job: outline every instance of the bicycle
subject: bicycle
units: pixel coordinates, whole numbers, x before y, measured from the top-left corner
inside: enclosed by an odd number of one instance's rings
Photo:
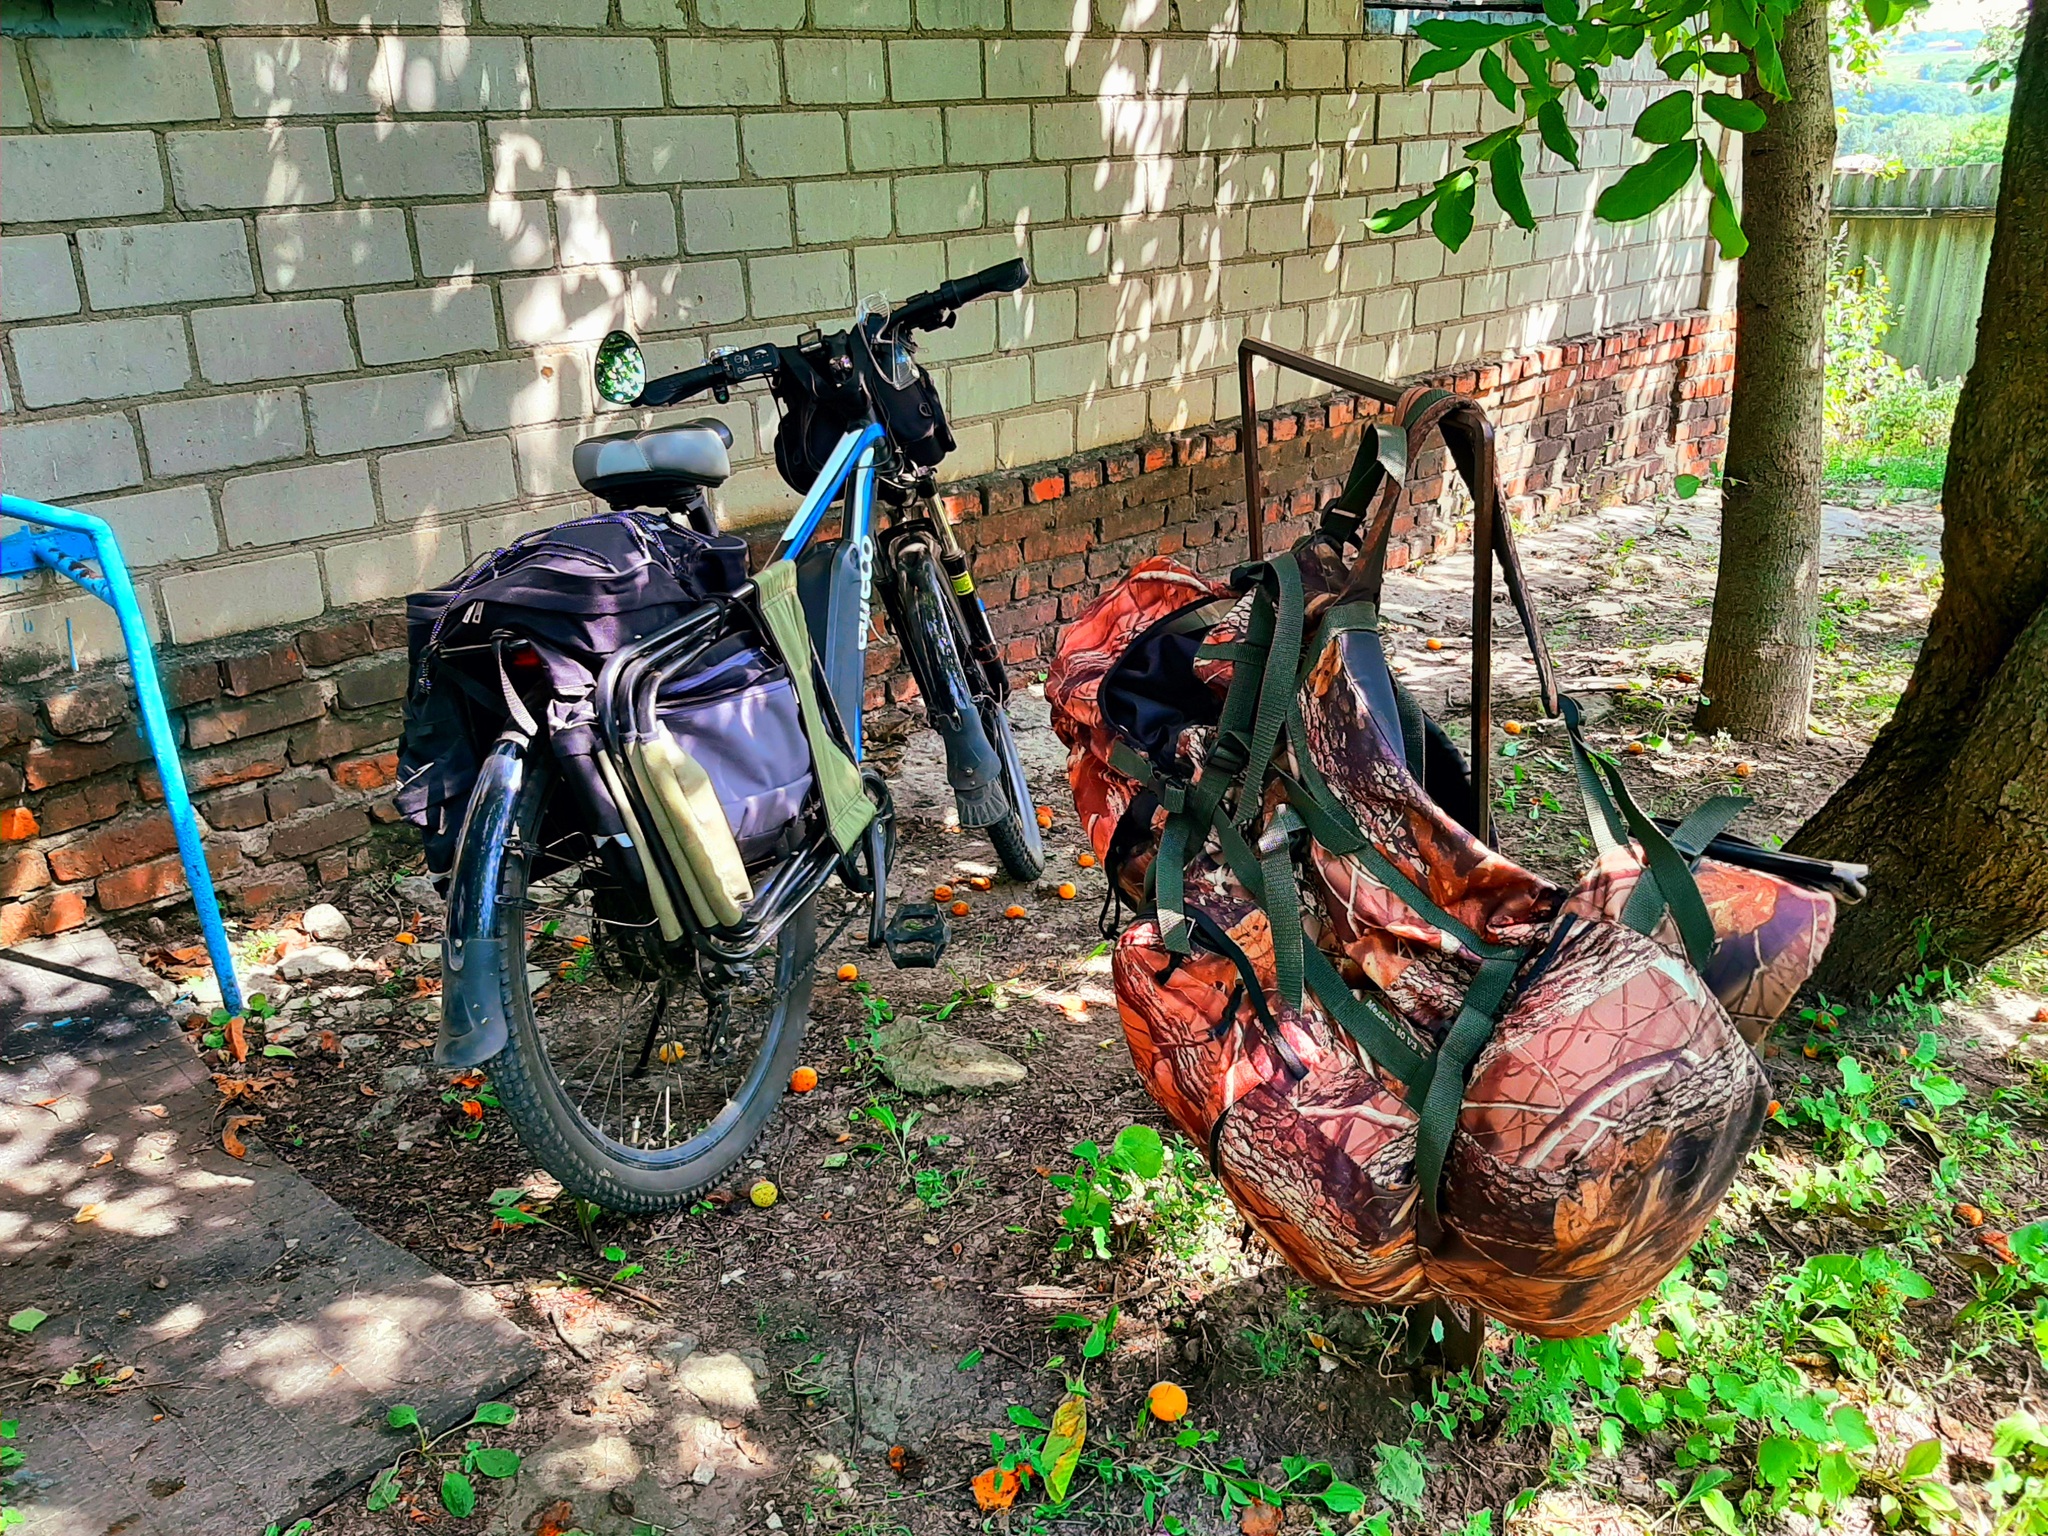
[[[840,848],[815,815],[804,842],[762,871],[738,920],[704,923],[676,893],[666,917],[609,861],[571,814],[560,772],[511,730],[486,756],[464,817],[449,886],[440,1062],[483,1067],[523,1144],[573,1194],[614,1210],[644,1213],[681,1208],[728,1175],[763,1134],[798,1059],[810,1007],[820,911],[831,886],[869,906],[868,942],[902,965],[935,965],[949,938],[945,915],[930,905],[887,907],[895,825],[886,782],[870,767],[859,772],[874,813],[857,851]],[[1030,275],[1021,259],[945,284],[895,307],[865,299],[846,332],[806,331],[792,348],[771,343],[716,353],[701,366],[650,381],[634,338],[614,331],[598,347],[598,393],[614,404],[661,408],[764,377],[787,411],[777,465],[803,497],[762,571],[791,560],[825,695],[858,764],[861,755],[865,660],[875,587],[946,755],[961,826],[984,829],[1009,875],[1035,880],[1046,860],[1036,814],[1006,712],[1010,684],[965,555],[937,502],[935,468],[953,444],[928,376],[915,363],[914,333],[948,327],[966,302],[1023,287]],[[579,481],[616,507],[658,504],[708,537],[720,533],[702,492],[729,475],[730,430],[710,418],[587,439],[574,455]],[[606,660],[598,697],[621,699],[720,631],[722,607],[711,605]],[[642,854],[666,871],[656,839],[640,839]],[[841,508],[837,534],[820,533],[834,503]],[[607,737],[622,727],[598,706]]]

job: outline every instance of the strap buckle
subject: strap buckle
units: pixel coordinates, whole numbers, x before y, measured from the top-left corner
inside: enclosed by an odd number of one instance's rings
[[[1255,844],[1261,859],[1270,857],[1290,847],[1298,834],[1306,831],[1306,826],[1291,806],[1283,803],[1275,812]]]

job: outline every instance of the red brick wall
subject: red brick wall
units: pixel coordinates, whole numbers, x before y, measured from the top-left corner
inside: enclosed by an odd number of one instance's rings
[[[208,831],[209,860],[230,909],[261,911],[378,860],[373,831],[396,820],[390,801],[405,675],[403,617],[388,609],[329,620],[314,628],[168,652],[159,659],[168,698],[183,732],[185,775]],[[1243,475],[1235,427],[1221,426],[958,486],[946,497],[1011,665],[1035,673],[1052,654],[1059,628],[1140,556],[1167,552],[1212,572],[1245,557]],[[177,899],[186,888],[124,669],[50,678],[0,697],[0,944],[147,912]],[[1733,344],[1728,322],[1696,315],[1541,350],[1431,381],[1480,398],[1496,425],[1503,481],[1518,522],[1545,521],[1576,508],[1642,497],[1667,486],[1673,472],[1701,473],[1723,453]],[[1265,548],[1285,548],[1341,485],[1373,405],[1339,395],[1266,413],[1258,429],[1267,492]],[[1456,547],[1464,533],[1440,448],[1417,455],[1389,557],[1396,566]],[[869,703],[885,733],[889,714],[915,696],[891,643],[871,648]]]

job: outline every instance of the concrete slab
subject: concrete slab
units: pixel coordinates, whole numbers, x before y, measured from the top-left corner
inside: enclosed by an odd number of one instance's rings
[[[8,1315],[30,1305],[49,1315],[32,1333],[0,1332],[0,1414],[19,1418],[24,1536],[247,1536],[314,1511],[374,1474],[397,1447],[382,1418],[390,1403],[410,1402],[437,1432],[538,1369],[540,1352],[488,1302],[375,1235],[272,1156],[252,1133],[246,1159],[232,1159],[219,1143],[221,1098],[192,1049],[104,935],[94,932],[0,954],[0,1291]],[[67,1372],[90,1362],[81,1381],[61,1386]]]

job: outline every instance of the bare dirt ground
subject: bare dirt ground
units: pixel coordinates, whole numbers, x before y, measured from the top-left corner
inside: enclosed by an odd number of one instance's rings
[[[421,1529],[657,1536],[666,1531],[933,1532],[984,1528],[969,1486],[999,1434],[1014,1451],[1085,1374],[1092,1447],[1062,1511],[1034,1515],[1035,1485],[1002,1521],[1009,1530],[1289,1530],[1708,1530],[1719,1510],[1758,1530],[1871,1529],[1908,1443],[1933,1436],[1945,1447],[1940,1479],[1979,1512],[1995,1422],[2041,1392],[2028,1283],[1958,1321],[2004,1271],[1999,1235],[2044,1216],[2048,1078],[2026,1036],[2048,981],[2039,960],[2017,960],[1961,989],[1934,973],[1886,1010],[1787,1019],[1765,1051],[1784,1109],[1691,1268],[1618,1331],[1608,1366],[1496,1336],[1479,1380],[1408,1371],[1399,1316],[1347,1307],[1308,1291],[1242,1226],[1191,1153],[1121,1207],[1108,1258],[1058,1245],[1074,1146],[1161,1121],[1128,1065],[1096,922],[1102,877],[1082,866],[1061,751],[1033,698],[1018,713],[1038,795],[1055,813],[1045,882],[973,893],[941,970],[895,972],[847,936],[824,955],[806,1057],[821,1085],[788,1101],[749,1166],[781,1189],[766,1211],[729,1191],[693,1211],[654,1219],[578,1218],[490,1108],[474,1120],[430,1062],[433,969],[393,935],[435,938],[436,914],[384,872],[337,893],[368,964],[281,1019],[356,1038],[341,1056],[307,1044],[259,1096],[268,1144],[379,1233],[491,1297],[548,1351],[548,1367],[515,1395],[519,1421],[493,1438],[525,1458],[466,1521],[444,1513],[418,1460],[393,1508],[369,1514],[359,1490],[313,1522],[321,1536]],[[1851,770],[1902,687],[1938,586],[1938,512],[1926,504],[1831,511],[1815,739],[1765,750],[1689,735],[1716,558],[1712,505],[1677,504],[1592,514],[1526,540],[1525,554],[1565,687],[1589,703],[1594,743],[1618,754],[1649,808],[1669,812],[1738,784],[1758,802],[1739,828],[1759,840],[1787,835]],[[1636,1422],[1615,1385],[1630,1373],[1643,1392],[1785,1370],[1862,1408],[1877,1437],[1857,1492],[1822,1504],[1809,1465],[1776,1510],[1756,1461],[1763,1426],[1732,1412],[1683,1434]],[[1492,742],[1502,832],[1510,852],[1551,874],[1574,874],[1585,854],[1561,732],[1542,724],[1511,625],[1502,642],[1499,716],[1525,728]],[[1461,559],[1400,576],[1389,593],[1393,656],[1428,708],[1452,722],[1466,704],[1467,569]],[[986,1095],[899,1093],[877,1069],[869,1035],[888,1016],[931,1016],[1024,1062],[1024,1083]],[[931,736],[901,746],[899,886],[912,891],[995,871],[988,845],[950,829]],[[1875,1252],[1907,1268],[1870,1281],[1885,1305],[1832,1312],[1799,1277],[1814,1256]],[[1165,1378],[1186,1387],[1194,1436],[1134,1438],[1148,1386]],[[543,1223],[494,1225],[489,1196],[517,1185]],[[1879,1085],[1857,1098],[1837,1055],[1873,1063]],[[1927,1074],[1940,1069],[1969,1097],[1929,1107]],[[1242,1512],[1254,1482],[1279,1506],[1279,1527]],[[1117,1309],[1100,1356],[1084,1360],[1085,1327]],[[879,1105],[908,1133],[892,1142],[862,1117]],[[1935,1034],[1935,1064],[1897,1059]]]

